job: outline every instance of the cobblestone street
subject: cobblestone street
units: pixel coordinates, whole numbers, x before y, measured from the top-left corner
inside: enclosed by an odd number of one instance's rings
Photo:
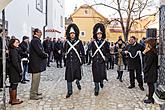
[[[24,103],[19,105],[12,106],[8,104],[9,97],[8,94],[8,88],[6,89],[7,93],[7,110],[160,110],[159,105],[155,104],[147,105],[142,103],[146,96],[147,87],[145,83],[145,90],[143,93],[138,87],[136,83],[136,88],[135,88],[131,90],[126,87],[129,85],[128,75],[128,71],[124,71],[123,83],[119,82],[116,78],[116,69],[112,70],[108,70],[107,73],[109,81],[108,82],[104,82],[105,85],[103,89],[102,88],[98,97],[94,96],[94,85],[92,81],[92,77],[91,66],[84,65],[83,68],[83,77],[81,81],[82,89],[80,92],[74,82],[73,85],[73,94],[70,98],[66,99],[65,98],[67,92],[66,89],[66,82],[64,79],[64,73],[65,69],[63,68],[56,68],[56,64],[52,62],[51,67],[50,67],[43,73],[42,74],[40,86],[40,90],[43,94],[43,99],[41,100],[29,100],[30,82],[26,84],[19,84],[18,91],[18,97],[24,101]],[[0,94],[0,98],[2,98],[2,91]],[[0,103],[2,107],[2,100]]]

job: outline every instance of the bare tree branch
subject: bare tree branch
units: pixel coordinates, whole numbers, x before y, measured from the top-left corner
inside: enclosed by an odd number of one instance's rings
[[[108,7],[114,10],[119,14],[119,18],[115,19],[109,21],[108,24],[109,24],[114,21],[120,22],[121,26],[125,40],[127,40],[128,36],[132,26],[134,23],[138,23],[137,20],[139,20],[145,17],[150,16],[154,16],[160,11],[155,12],[155,13],[143,15],[143,13],[147,8],[148,10],[150,6],[153,6],[152,2],[154,1],[150,0],[111,0],[111,3],[109,4],[105,3],[105,0],[104,3],[100,2],[102,3],[97,3],[96,4],[96,0],[94,0],[95,2],[95,4],[91,5],[92,6],[96,6],[100,5]],[[105,23],[107,23],[106,21]],[[124,16],[126,17],[123,17]]]

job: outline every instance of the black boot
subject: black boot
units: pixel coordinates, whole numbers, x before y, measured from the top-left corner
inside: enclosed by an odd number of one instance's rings
[[[127,67],[126,64],[124,69],[125,71]]]
[[[119,77],[119,81],[122,82],[124,81],[122,81],[123,71],[120,71],[119,74],[120,74]]]
[[[78,89],[81,90],[81,86],[79,80],[76,80],[76,84]]]
[[[103,81],[100,82],[100,87],[103,88],[104,86]]]
[[[117,79],[119,79],[120,73],[120,71],[117,71],[118,74]]]
[[[73,93],[72,88],[72,82],[68,82],[67,80],[67,88],[68,92],[67,93],[66,98],[69,98],[72,94]]]
[[[135,85],[130,85],[128,88],[130,89],[135,88]]]
[[[97,83],[95,82],[94,95],[97,96],[99,95],[99,83]]]
[[[154,99],[152,98],[149,99],[149,98],[143,101],[145,102],[143,103],[150,104],[150,103],[154,104]]]
[[[66,98],[69,98],[72,94],[73,93],[67,93]]]

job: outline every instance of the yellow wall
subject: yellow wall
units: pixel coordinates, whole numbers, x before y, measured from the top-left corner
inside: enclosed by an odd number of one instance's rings
[[[106,20],[103,16],[100,15],[92,9],[90,8],[81,8],[76,11],[78,12],[76,12],[71,16],[73,21],[73,22],[77,24],[80,30],[80,32],[83,31],[85,32],[85,36],[81,36],[80,34],[80,39],[83,41],[90,41],[90,40],[93,36],[93,28],[96,23]],[[88,12],[88,14],[84,14],[85,12],[86,9]],[[110,31],[106,32],[109,33],[109,32]]]
[[[93,34],[93,28],[96,23],[98,23],[98,20],[89,18],[84,18],[86,19],[82,18],[76,18],[72,21],[77,24],[80,30],[80,32],[83,31],[85,32],[85,36],[81,36],[80,34],[80,39],[83,41],[88,41],[92,38]]]
[[[121,33],[117,32],[119,33],[113,32],[111,32],[109,36],[111,37],[108,38],[111,43],[111,41],[116,42],[117,41],[119,36],[122,36],[123,41],[124,40],[123,33],[119,32]],[[138,41],[142,39],[142,38],[146,36],[146,33],[129,33],[129,37],[130,36],[135,36],[138,40]],[[128,36],[128,41],[129,39],[129,38]]]

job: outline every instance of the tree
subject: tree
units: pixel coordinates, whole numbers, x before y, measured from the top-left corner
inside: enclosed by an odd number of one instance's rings
[[[118,14],[119,17],[118,18],[114,18],[110,21],[108,22],[109,24],[113,21],[116,21],[120,23],[121,25],[122,30],[125,42],[126,41],[128,41],[128,36],[132,26],[136,21],[148,16],[157,16],[155,15],[159,12],[155,10],[152,9],[157,9],[156,8],[156,4],[155,6],[154,0],[108,0],[110,1],[106,0],[102,0],[105,2],[98,2],[95,0],[94,0],[95,4],[91,5],[92,6],[101,5],[107,7],[108,7],[114,10],[116,14]],[[124,19],[127,18],[125,23]],[[152,10],[152,13],[151,11]],[[148,14],[149,13],[151,14]]]

